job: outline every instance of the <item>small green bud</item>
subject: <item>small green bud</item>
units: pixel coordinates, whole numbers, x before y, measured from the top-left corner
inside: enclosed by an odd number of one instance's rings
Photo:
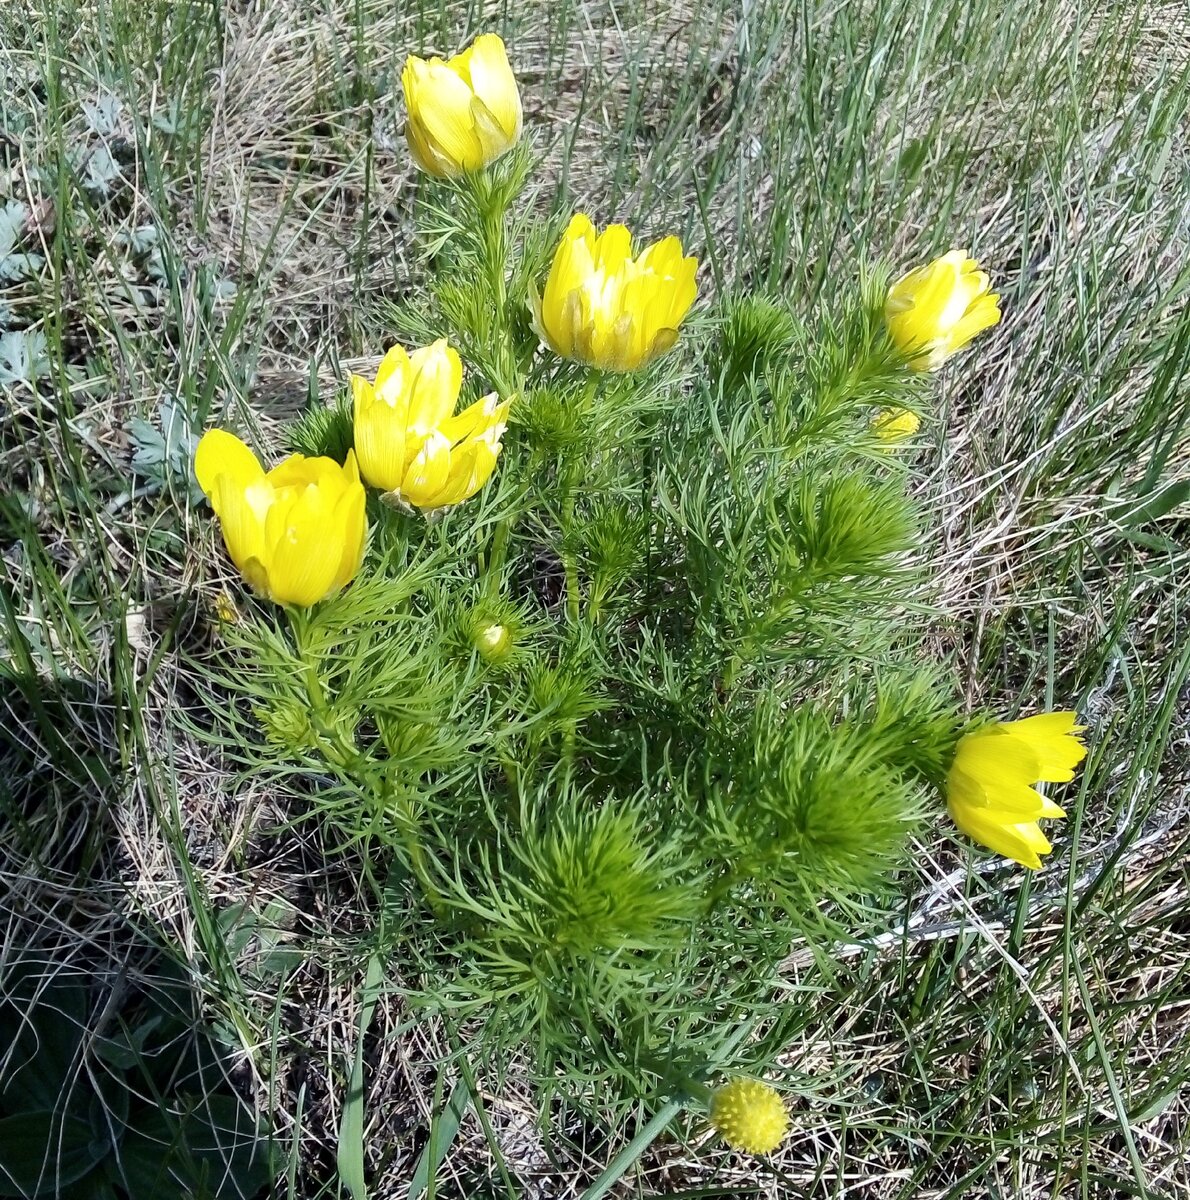
[[[522,658],[526,649],[525,642],[526,621],[524,613],[514,604],[503,597],[488,594],[482,598],[468,611],[464,613],[459,628],[463,645],[469,651],[477,653],[483,662],[492,667],[511,668]]]
[[[474,637],[475,648],[484,660],[493,664],[498,664],[506,660],[512,645],[512,633],[507,625],[494,622],[482,626],[476,630]]]
[[[289,699],[276,698],[266,706],[262,706],[256,710],[256,715],[264,730],[267,741],[271,744],[293,752],[307,749],[314,745],[316,739],[306,710]]]

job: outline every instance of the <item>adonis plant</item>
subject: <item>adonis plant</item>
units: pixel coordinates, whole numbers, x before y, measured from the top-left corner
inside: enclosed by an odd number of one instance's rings
[[[471,1045],[495,1063],[516,1053],[534,1060],[542,1082],[657,1110],[673,1100],[702,1108],[733,1146],[767,1153],[788,1127],[781,1097],[762,1081],[803,1016],[781,975],[791,949],[850,936],[907,863],[912,836],[951,826],[995,853],[1035,870],[1051,848],[1040,823],[1064,812],[1037,784],[1067,782],[1085,753],[1073,713],[1042,713],[1007,722],[962,714],[952,686],[924,650],[930,582],[922,513],[909,494],[911,440],[930,416],[934,369],[963,370],[962,349],[1001,318],[989,277],[960,249],[890,282],[880,271],[838,279],[830,304],[806,319],[796,298],[714,295],[681,243],[576,212],[541,219],[522,198],[534,167],[515,79],[500,38],[486,34],[452,60],[410,58],[403,74],[410,153],[424,173],[419,198],[425,249],[422,290],[380,311],[375,375],[344,380],[338,405],[308,414],[288,433],[293,454],[262,461],[231,431],[209,431],[194,464],[250,601],[222,631],[209,693],[221,739],[287,787],[292,821],[315,825],[327,855],[347,855],[374,893],[387,970],[418,1006],[466,1024]]]

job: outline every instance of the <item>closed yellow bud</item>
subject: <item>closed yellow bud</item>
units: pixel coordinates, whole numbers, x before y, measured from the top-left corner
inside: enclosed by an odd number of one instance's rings
[[[990,278],[964,250],[953,250],[928,264],[908,272],[890,288],[885,307],[886,322],[891,338],[916,370],[934,370],[981,332],[1000,321],[999,295],[990,291]]]
[[[788,1113],[780,1096],[774,1088],[758,1080],[741,1078],[731,1081],[713,1093],[709,1114],[711,1122],[731,1147],[754,1154],[767,1154],[774,1150],[784,1138],[789,1126]]]
[[[396,500],[429,512],[463,502],[483,487],[494,472],[511,402],[499,402],[495,393],[475,402],[458,415],[454,412],[462,381],[462,365],[457,352],[443,338],[408,355],[401,346],[393,346],[381,362],[374,383],[354,374],[351,379],[354,404],[354,442],[363,478]]]
[[[894,443],[902,441],[916,433],[920,426],[920,418],[910,410],[897,408],[886,408],[876,413],[872,418],[870,423],[872,431],[885,442]]]
[[[1087,749],[1077,736],[1082,731],[1073,712],[1055,712],[991,726],[966,735],[959,741],[947,781],[948,809],[957,826],[967,835],[997,853],[1035,870],[1041,866],[1041,857],[1053,848],[1038,825],[1038,818],[1064,818],[1065,811],[1035,789],[1036,782],[1070,782]]]
[[[675,345],[679,328],[695,299],[697,259],[684,257],[680,240],[671,235],[633,257],[631,235],[624,225],[613,224],[598,236],[588,216],[574,215],[554,256],[543,294],[534,297],[534,312],[539,335],[558,355],[609,371],[632,371],[646,364]]]
[[[227,551],[244,577],[255,590],[278,604],[309,607],[341,588],[354,576],[361,563],[366,532],[365,493],[353,453],[349,453],[344,467],[328,458],[307,458],[296,453],[266,473],[253,453],[238,437],[221,430],[211,430],[200,439],[195,458],[195,476],[219,518]]]
[[[500,36],[485,33],[463,52],[449,59],[408,57],[401,76],[408,114],[406,134],[412,155],[422,169],[438,178],[450,178],[481,169],[508,151],[520,138],[523,118],[519,92]]]

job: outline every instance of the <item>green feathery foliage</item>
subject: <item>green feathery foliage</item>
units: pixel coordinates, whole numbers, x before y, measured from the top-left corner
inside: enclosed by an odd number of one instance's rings
[[[859,276],[810,324],[771,299],[727,297],[686,324],[679,348],[634,372],[598,371],[542,351],[533,322],[559,223],[535,224],[515,203],[533,163],[523,146],[491,170],[426,188],[420,203],[428,286],[411,300],[379,309],[385,336],[413,346],[447,335],[466,365],[466,404],[488,390],[513,401],[499,468],[476,497],[425,519],[403,508],[370,503],[371,548],[359,578],[315,607],[278,616],[262,607],[226,629],[207,666],[212,711],[227,692],[238,699],[214,731],[247,766],[305,779],[291,819],[321,823],[328,853],[354,848],[371,878],[406,878],[405,917],[387,922],[391,968],[418,1006],[478,1017],[477,1052],[498,1063],[519,1047],[534,1050],[546,1089],[555,1074],[630,1104],[698,1088],[726,1051],[762,1063],[790,1032],[779,965],[797,943],[837,935],[889,884],[953,752],[960,724],[942,681],[917,665],[923,591],[918,513],[895,449],[871,427],[881,409],[926,409],[924,376],[909,369],[883,327],[884,274]],[[344,460],[352,437],[352,412],[345,401],[305,414],[287,435],[292,448]]]

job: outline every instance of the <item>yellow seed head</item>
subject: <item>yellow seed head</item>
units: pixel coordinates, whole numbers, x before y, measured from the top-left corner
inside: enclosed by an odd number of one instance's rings
[[[239,624],[240,615],[230,595],[225,591],[221,591],[213,600],[213,612],[218,623],[223,626]]]
[[[879,411],[871,418],[871,430],[884,441],[890,443],[900,442],[914,435],[920,427],[920,420],[916,414],[907,409],[887,408]]]
[[[771,1153],[782,1141],[788,1129],[789,1117],[781,1097],[774,1088],[757,1080],[738,1078],[718,1089],[713,1095],[710,1108],[710,1121],[730,1147],[754,1154]]]

